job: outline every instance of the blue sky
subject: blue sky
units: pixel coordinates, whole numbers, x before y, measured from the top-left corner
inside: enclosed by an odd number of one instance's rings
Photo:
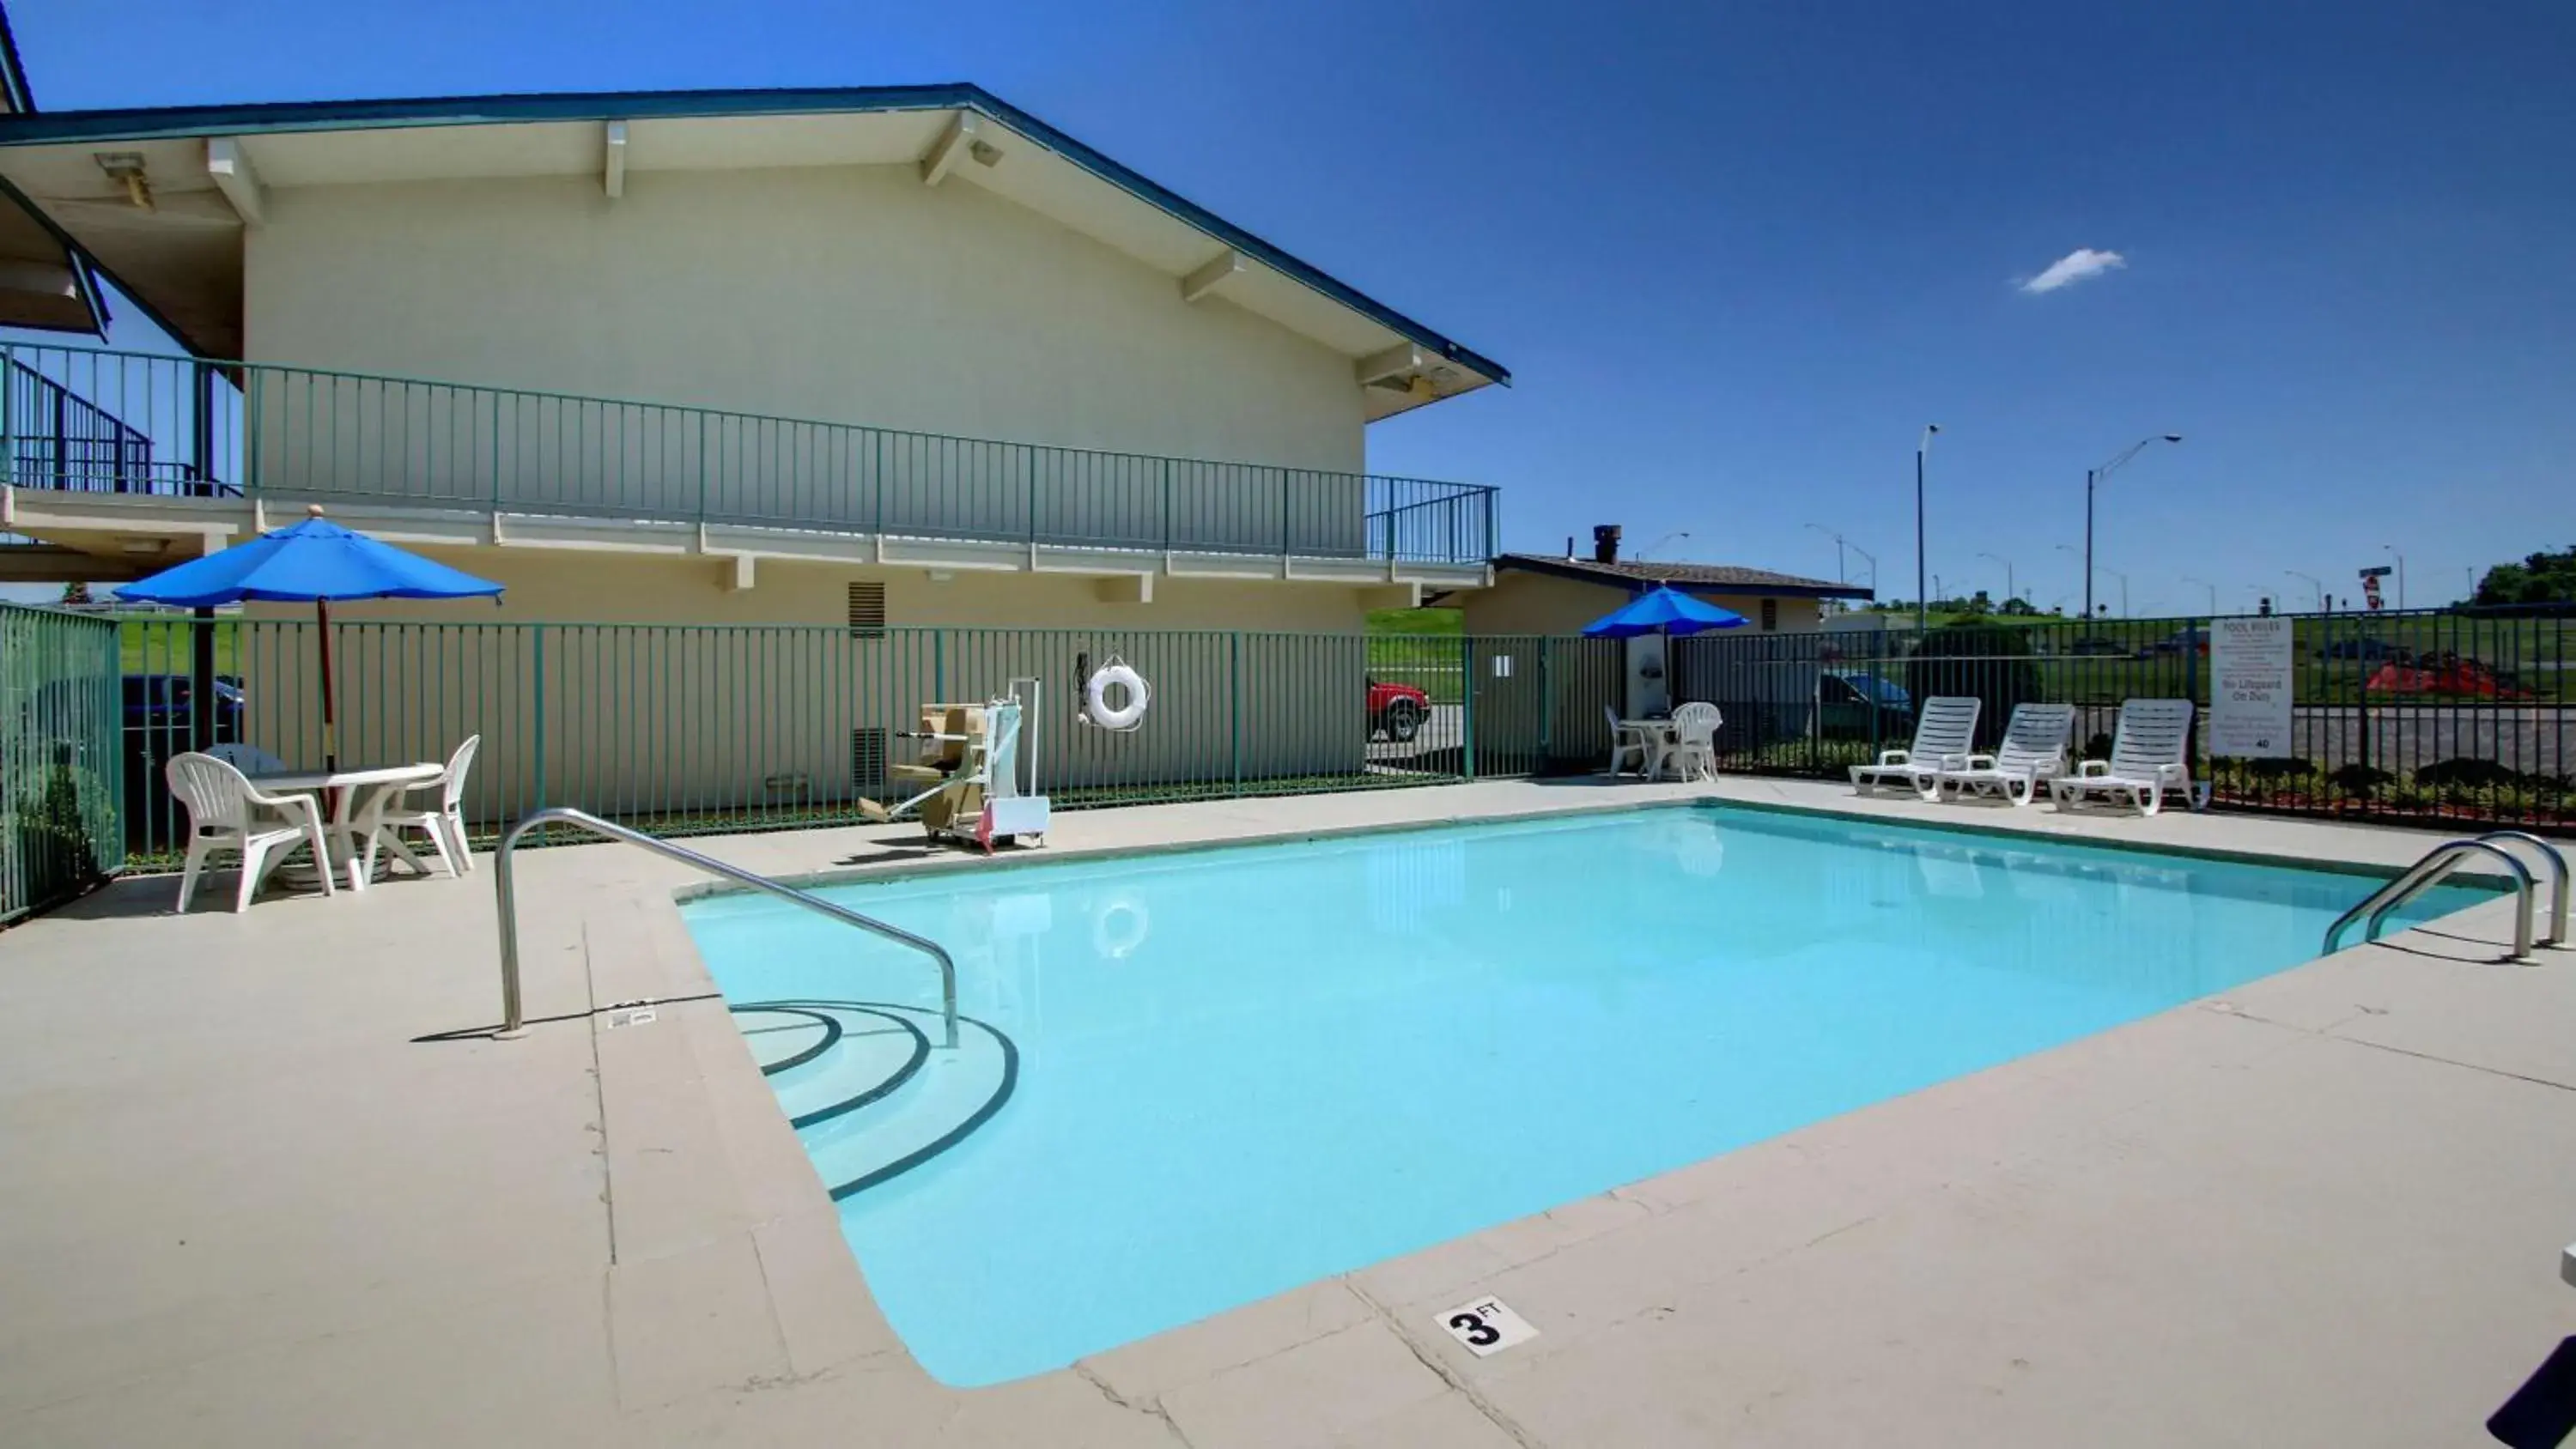
[[[187,3],[16,0],[10,11],[43,108],[460,92],[973,80],[1514,369],[1517,383],[1373,427],[1372,467],[1502,485],[1507,545],[1548,550],[1606,520],[1665,555],[1832,574],[1828,526],[1876,554],[1883,594],[1912,593],[1912,448],[1924,422],[1944,426],[1931,458],[1931,568],[1951,590],[2003,587],[2003,554],[2041,605],[2076,593],[2084,470],[2151,432],[2186,434],[2134,462],[2104,494],[2099,549],[2139,612],[2191,608],[2249,606],[2258,592],[2308,602],[2295,568],[2357,594],[2353,570],[2404,552],[2413,604],[2457,597],[2466,570],[2576,537],[2576,6],[2533,3],[1995,5],[1053,4],[540,4]],[[2122,262],[2045,293],[2019,286],[2082,248]]]

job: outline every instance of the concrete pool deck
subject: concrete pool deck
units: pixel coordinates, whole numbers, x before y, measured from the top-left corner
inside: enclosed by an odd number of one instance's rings
[[[574,1444],[1407,1445],[2480,1443],[2479,1423],[2576,1324],[2555,1260],[2576,1224],[2576,951],[2503,967],[2504,903],[1527,1219],[1298,1289],[1008,1386],[956,1392],[926,1377],[875,1311],[832,1208],[719,1000],[669,1001],[650,1025],[614,1029],[596,1007],[711,990],[670,902],[694,877],[642,851],[604,845],[528,852],[520,879],[531,1035],[516,1043],[454,1036],[498,1019],[490,876],[389,883],[357,900],[269,899],[246,914],[169,915],[175,878],[133,879],[0,936],[0,1443],[17,1444]],[[1827,784],[1734,778],[1699,787],[1518,782],[1066,814],[1047,855],[1701,797],[2372,866],[2408,864],[2435,836],[2246,816],[2081,817],[1864,801]],[[750,869],[793,875],[911,861],[906,827],[693,841]],[[1507,1301],[1541,1336],[1479,1361],[1437,1329],[1434,1314],[1485,1293]]]

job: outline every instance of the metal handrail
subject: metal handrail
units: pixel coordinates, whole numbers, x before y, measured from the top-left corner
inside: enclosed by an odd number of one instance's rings
[[[2550,868],[2553,881],[2553,897],[2549,929],[2538,943],[2543,946],[2564,946],[2569,940],[2570,916],[2570,867],[2564,854],[2550,842],[2530,832],[2514,830],[2498,830],[2485,833],[2478,838],[2483,842],[2527,845],[2537,851]]]
[[[23,375],[20,387],[0,387],[0,434],[28,434],[35,403],[24,376],[53,385],[146,438],[194,433],[209,478],[230,478],[246,496],[672,523],[726,524],[1074,547],[1483,565],[1497,548],[1496,488],[1392,475],[955,435],[849,421],[375,373],[33,343],[0,343],[0,375]],[[0,481],[59,491],[68,485],[35,462],[0,449]]]
[[[2321,954],[2331,955],[2340,949],[2340,937],[2355,921],[2367,918],[2364,942],[2376,941],[2388,915],[2459,867],[2470,856],[2483,853],[2506,865],[2515,886],[2518,908],[2515,917],[2515,946],[2510,960],[2528,958],[2533,946],[2534,883],[2530,874],[2519,858],[2497,845],[2482,840],[2458,839],[2432,848],[2401,876],[2378,889],[2335,921],[2326,931]]]
[[[496,850],[494,866],[500,938],[504,1022],[496,1037],[513,1040],[525,1035],[520,985],[512,859],[517,842],[531,827],[550,822],[569,824],[612,840],[633,844],[702,871],[766,893],[932,956],[941,970],[946,1049],[958,1045],[956,969],[950,954],[935,942],[769,878],[573,808],[547,806],[528,815],[509,828]]]

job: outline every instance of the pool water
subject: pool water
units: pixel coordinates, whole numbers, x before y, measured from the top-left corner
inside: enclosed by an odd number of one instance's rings
[[[925,1369],[955,1387],[1013,1379],[1317,1279],[1539,1211],[2110,1027],[2311,960],[2327,925],[2376,883],[2357,876],[1719,807],[1671,808],[930,876],[826,889],[828,896],[944,943],[956,957],[966,1026],[955,1051],[939,1047],[935,972],[923,959],[777,901],[726,895],[688,905],[688,925],[791,1117],[833,1113],[800,1129],[828,1186],[860,1185],[840,1203],[845,1232],[885,1313]],[[2414,903],[2408,921],[2483,899],[2476,887],[2446,886]]]

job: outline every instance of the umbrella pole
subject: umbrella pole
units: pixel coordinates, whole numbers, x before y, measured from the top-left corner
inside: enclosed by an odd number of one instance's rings
[[[326,771],[336,771],[335,707],[332,664],[332,641],[326,600],[316,599],[320,649],[319,653],[323,720],[323,740]]]

